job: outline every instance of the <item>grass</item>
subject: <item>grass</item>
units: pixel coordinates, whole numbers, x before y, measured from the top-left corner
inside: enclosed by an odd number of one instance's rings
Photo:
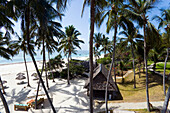
[[[147,61],[147,64],[148,66],[154,63],[154,61]]]
[[[156,111],[155,110],[150,112],[147,111],[147,109],[125,109],[128,111],[134,111],[138,113],[155,113]],[[97,113],[107,113],[104,111],[100,112]],[[113,113],[113,110],[110,110],[110,113]]]
[[[141,73],[141,77],[139,78],[138,74],[136,74],[136,89],[133,88],[134,81],[133,78],[133,72],[131,73],[126,77],[124,81],[126,82],[122,83],[121,79],[117,79],[118,86],[123,97],[123,100],[115,101],[108,101],[111,102],[145,102],[146,100],[146,90],[145,85],[146,77],[144,73]],[[159,76],[152,73],[150,73],[148,74],[149,78],[149,93],[150,101],[164,101],[164,96],[162,82],[162,77]],[[170,87],[170,83],[165,82],[168,84],[166,84],[166,88],[167,90],[169,85]]]
[[[148,112],[147,109],[126,109],[129,111],[134,111],[138,113],[156,113],[156,111],[154,111]]]
[[[164,70],[164,62],[158,62],[156,65],[156,71],[157,71],[163,74]],[[170,71],[170,62],[167,62],[166,69],[166,75],[169,75]]]

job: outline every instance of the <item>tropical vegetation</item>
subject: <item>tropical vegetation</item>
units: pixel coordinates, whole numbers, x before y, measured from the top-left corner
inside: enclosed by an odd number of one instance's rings
[[[89,51],[89,71],[90,85],[89,89],[90,93],[90,112],[93,113],[93,72],[94,68],[93,61],[93,56],[95,56],[97,62],[105,65],[109,70],[107,80],[105,93],[106,113],[108,113],[108,92],[109,78],[112,77],[120,89],[128,98],[127,93],[124,89],[128,87],[128,90],[134,90],[139,96],[142,92],[137,92],[141,87],[143,93],[145,89],[146,93],[147,110],[150,111],[150,100],[154,94],[153,95],[154,90],[149,93],[149,84],[154,84],[154,80],[159,81],[155,76],[157,74],[150,72],[152,70],[148,69],[148,65],[152,66],[153,72],[160,71],[163,75],[162,79],[163,83],[163,93],[166,97],[163,109],[166,113],[167,103],[169,99],[170,89],[169,88],[166,96],[166,88],[169,84],[165,82],[170,71],[169,62],[170,38],[170,9],[160,9],[161,15],[156,15],[155,17],[151,17],[148,14],[155,6],[158,1],[154,0],[129,0],[125,2],[124,0],[84,0],[82,11],[82,16],[86,6],[90,8],[90,18]],[[55,83],[55,77],[67,78],[67,82],[70,86],[70,79],[74,76],[81,75],[86,69],[81,65],[74,65],[76,64],[74,60],[72,60],[72,54],[77,54],[77,48],[81,49],[80,43],[81,45],[85,42],[78,37],[82,34],[72,25],[65,27],[65,31],[62,31],[62,17],[64,16],[64,12],[69,0],[0,0],[0,57],[10,60],[13,56],[23,52],[23,57],[27,74],[28,86],[30,86],[29,81],[29,75],[27,67],[26,55],[30,56],[34,64],[39,80],[37,88],[37,94],[35,100],[35,108],[37,108],[37,100],[39,88],[41,83],[49,102],[53,112],[56,113],[56,111],[48,93],[49,86],[48,82],[48,78],[52,78]],[[5,92],[0,75],[0,81],[2,88],[2,92],[0,88],[0,95],[6,112],[9,113],[9,109],[6,101],[4,97]],[[38,67],[35,58],[37,48],[41,52],[43,61],[41,72]],[[12,22],[20,20],[19,21],[21,25],[21,36],[12,27],[16,25]],[[95,31],[95,25],[99,28],[104,24],[106,24],[106,32],[102,33]],[[133,69],[133,77],[129,78],[124,78],[123,76],[127,70],[130,70]],[[65,65],[61,55],[62,51],[67,58],[67,63]],[[45,72],[46,78],[46,85],[45,85],[41,75]],[[152,22],[151,18],[159,22],[158,28]],[[50,58],[54,52],[58,52],[59,55],[54,58]],[[64,64],[67,68],[59,72],[55,69],[64,67]],[[121,74],[122,78],[122,83],[117,79],[117,75]],[[112,34],[113,34],[113,40],[112,37],[108,37],[106,33]],[[14,40],[11,36],[12,35],[18,38]],[[141,72],[141,66],[143,66],[143,75]],[[138,70],[139,78],[137,78],[136,73]],[[100,58],[101,54],[104,54],[104,58]],[[127,84],[133,82],[133,86]],[[158,90],[160,85],[154,88]],[[1,28],[6,29],[1,32]],[[133,95],[129,91],[128,95]],[[146,76],[146,79],[141,78]],[[143,86],[146,85],[146,90]],[[50,75],[47,75],[49,71]],[[48,56],[48,63],[47,61],[47,57]]]

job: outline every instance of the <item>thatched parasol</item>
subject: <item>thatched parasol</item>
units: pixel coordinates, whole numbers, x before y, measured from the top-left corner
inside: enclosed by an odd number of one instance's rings
[[[16,78],[17,80],[21,80],[26,79],[26,77],[22,75],[18,75]]]
[[[26,74],[24,73],[20,73],[22,72],[19,73],[15,76],[22,76]]]

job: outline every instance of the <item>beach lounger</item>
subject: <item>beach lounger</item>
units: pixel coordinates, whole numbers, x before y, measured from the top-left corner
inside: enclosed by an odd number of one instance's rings
[[[32,103],[36,101],[33,99],[31,99],[31,100],[27,102],[28,106],[31,106]]]
[[[14,110],[18,110],[18,109],[27,111],[29,108],[30,107],[26,104],[15,104],[14,106]]]
[[[37,106],[44,102],[44,98],[41,98],[37,100]],[[31,105],[31,107],[35,108],[35,102],[32,102]]]

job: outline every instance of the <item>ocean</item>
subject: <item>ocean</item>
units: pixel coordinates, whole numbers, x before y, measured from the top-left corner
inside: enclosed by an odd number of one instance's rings
[[[6,64],[17,63],[24,62],[23,56],[23,52],[22,51],[17,55],[16,55],[12,58],[10,59],[12,60],[7,60],[2,57],[0,57],[0,64]],[[89,51],[87,50],[77,50],[77,55],[73,54],[72,53],[72,58],[79,57],[88,57],[89,55]],[[43,60],[43,56],[39,53],[42,53],[39,51],[35,52],[38,54],[35,56],[36,61],[40,61]],[[32,61],[31,57],[28,55],[26,55],[26,61],[28,62]],[[54,52],[51,56],[50,54],[50,57],[53,58],[59,54],[58,52]],[[62,54],[61,52],[62,58],[66,58],[64,55],[63,51]],[[48,54],[46,51],[46,60],[48,60]]]

